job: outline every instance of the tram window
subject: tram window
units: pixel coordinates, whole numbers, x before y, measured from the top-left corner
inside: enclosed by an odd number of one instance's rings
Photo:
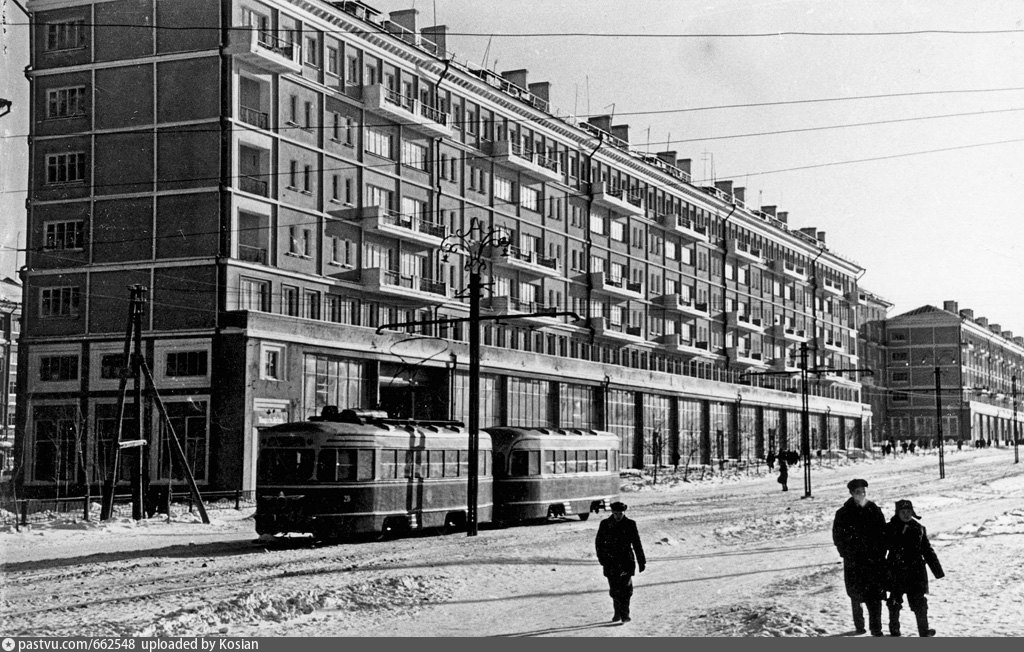
[[[315,458],[315,452],[310,449],[266,449],[261,452],[258,467],[258,475],[261,482],[284,482],[309,480],[314,470]]]
[[[488,452],[484,451],[478,451],[478,471],[480,476],[486,476],[490,474],[491,469],[488,463]]]
[[[561,474],[566,472],[566,450],[559,450],[555,452],[555,474]]]
[[[317,480],[329,482],[338,481],[351,481],[356,479],[356,450],[324,449],[320,451],[317,467]]]
[[[597,461],[597,470],[600,471],[605,471],[605,472],[609,470],[608,461],[608,451],[603,450],[601,451],[597,451],[598,456]]]
[[[444,477],[459,477],[459,466],[458,462],[459,456],[457,450],[446,450],[444,453]]]
[[[399,455],[400,451],[391,449],[381,451],[381,479],[387,480],[400,478],[399,471]],[[402,459],[404,464],[404,450]]]
[[[406,451],[406,465],[404,477],[409,478],[421,478],[426,477],[427,468],[423,463],[423,455],[424,451]]]
[[[555,451],[547,450],[549,451],[544,451],[544,473],[549,474],[555,473]]]
[[[540,475],[540,451],[529,451],[529,475]]]
[[[529,474],[529,462],[528,455],[529,451],[513,451],[511,455],[511,464],[510,475],[515,476],[525,476]]]
[[[468,451],[462,450],[458,451],[459,457],[459,475],[466,478],[469,474],[469,470]]]
[[[375,461],[375,451],[371,449],[357,451],[358,455],[357,480],[362,481],[374,479]]]
[[[432,478],[439,478],[443,477],[444,461],[444,450],[431,450],[426,452],[428,459],[428,476]]]
[[[566,456],[565,471],[567,473],[573,473],[577,472],[577,466],[576,451],[570,451],[565,451]]]

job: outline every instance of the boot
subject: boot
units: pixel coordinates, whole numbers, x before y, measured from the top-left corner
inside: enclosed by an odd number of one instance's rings
[[[881,599],[867,601],[867,608],[869,616],[868,621],[869,628],[872,636],[883,636],[881,613]]]
[[[899,619],[900,609],[899,607],[894,608],[890,605],[888,610],[889,612],[889,632],[891,636],[896,637],[901,636],[901,632]]]
[[[922,609],[915,612],[919,634],[920,637],[934,637],[937,630],[929,628],[927,610]]]
[[[862,634],[866,633],[864,617],[861,603],[851,600],[852,613],[856,634]]]
[[[621,611],[621,602],[617,599],[613,599],[614,611],[613,617],[611,622],[619,622],[622,620]]]

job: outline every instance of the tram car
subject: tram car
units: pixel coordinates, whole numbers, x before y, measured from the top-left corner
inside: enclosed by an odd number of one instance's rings
[[[344,538],[367,533],[397,534],[432,527],[459,528],[466,524],[469,457],[467,431],[459,422],[393,420],[383,411],[338,410],[327,405],[320,416],[304,422],[281,424],[261,431],[259,456],[257,464],[256,527],[257,534],[310,533],[321,539]],[[483,431],[479,437],[477,516],[480,523],[492,520],[491,440]]]
[[[574,429],[534,429],[497,427],[485,429],[491,438],[494,452],[494,470],[495,520],[502,523],[575,515],[586,521],[592,513],[607,509],[618,493],[620,481],[617,465],[618,453],[618,437],[608,432]]]
[[[468,471],[468,432],[461,422],[390,419],[384,411],[342,410],[327,405],[319,418],[269,427],[260,432],[255,517],[257,534],[309,533],[320,539],[340,539],[362,534],[400,534],[427,528],[462,529],[466,523]],[[479,438],[477,521],[506,525],[528,520],[576,515],[585,521],[591,513],[607,509],[618,493],[618,438],[611,434],[587,429],[482,428]]]

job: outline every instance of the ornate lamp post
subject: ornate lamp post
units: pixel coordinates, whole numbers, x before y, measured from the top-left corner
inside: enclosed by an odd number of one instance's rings
[[[480,328],[481,274],[487,267],[494,249],[501,249],[507,252],[512,243],[504,232],[484,227],[477,218],[472,218],[468,229],[451,232],[442,242],[443,260],[447,261],[452,253],[464,258],[463,268],[469,273],[468,295],[470,303],[469,332],[469,416],[468,420],[469,442],[469,473],[467,487],[467,536],[477,536],[478,527],[477,506],[479,478],[479,409],[480,359]]]

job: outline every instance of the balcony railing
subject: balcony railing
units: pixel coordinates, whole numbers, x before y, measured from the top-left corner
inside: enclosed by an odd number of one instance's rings
[[[405,96],[395,90],[387,88],[380,84],[364,86],[362,93],[367,108],[375,112],[401,121],[409,125],[429,131],[435,136],[451,137],[452,133],[449,114],[434,107],[423,104],[418,98]]]
[[[395,271],[388,270],[381,273],[381,283],[385,285],[410,289],[421,292],[443,296],[447,296],[447,286],[445,283],[422,277],[403,274]]]
[[[269,185],[267,181],[248,175],[241,175],[238,179],[238,186],[241,191],[266,197],[269,196]]]
[[[289,41],[276,37],[275,35],[265,31],[259,31],[257,38],[258,45],[263,48],[289,59],[292,59],[294,45]]]
[[[508,249],[508,258],[535,265],[539,265],[557,272],[560,267],[558,258],[545,257],[534,251],[524,250],[512,245]]]
[[[263,247],[260,247],[238,244],[239,255],[238,256],[239,260],[261,264],[267,264],[267,249]]]
[[[299,60],[299,49],[291,42],[277,37],[272,33],[253,29],[249,27],[239,26],[231,30],[225,53],[236,57],[243,62],[273,74],[298,73],[302,71],[302,64]]]
[[[445,225],[428,221],[413,215],[405,215],[398,213],[388,212],[381,216],[381,223],[418,232],[427,235],[439,238],[444,238],[447,233]]]
[[[265,130],[269,128],[269,118],[268,114],[245,106],[241,106],[239,112],[239,116],[242,121],[249,124]]]

